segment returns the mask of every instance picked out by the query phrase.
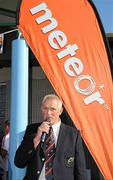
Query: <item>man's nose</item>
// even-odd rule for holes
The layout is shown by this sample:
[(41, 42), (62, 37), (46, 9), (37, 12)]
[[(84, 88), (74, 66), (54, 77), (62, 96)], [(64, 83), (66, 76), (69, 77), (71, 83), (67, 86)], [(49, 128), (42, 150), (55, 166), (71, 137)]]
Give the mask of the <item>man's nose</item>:
[(51, 110), (49, 108), (47, 112), (48, 114), (49, 116), (51, 114)]

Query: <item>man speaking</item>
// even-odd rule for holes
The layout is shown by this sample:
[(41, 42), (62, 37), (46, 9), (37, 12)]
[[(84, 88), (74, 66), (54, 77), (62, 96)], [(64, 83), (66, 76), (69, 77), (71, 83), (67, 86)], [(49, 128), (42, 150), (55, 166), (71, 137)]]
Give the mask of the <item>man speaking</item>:
[(79, 131), (75, 128), (66, 125), (61, 122), (60, 116), (63, 110), (62, 106), (62, 102), (60, 98), (54, 94), (50, 94), (43, 97), (42, 105), (41, 109), (44, 121), (41, 123), (37, 123), (29, 125), (26, 130), (23, 140), (20, 145), (16, 152), (15, 159), (15, 165), (20, 168), (28, 167), (25, 175), (24, 180), (86, 180), (86, 171), (85, 160), (82, 142)]

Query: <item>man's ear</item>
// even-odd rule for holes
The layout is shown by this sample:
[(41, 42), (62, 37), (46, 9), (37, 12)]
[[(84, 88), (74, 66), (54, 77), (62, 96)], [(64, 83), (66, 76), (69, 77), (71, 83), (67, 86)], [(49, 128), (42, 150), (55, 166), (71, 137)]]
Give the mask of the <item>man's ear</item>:
[(63, 106), (60, 111), (60, 115), (61, 115), (63, 111)]
[(43, 106), (41, 106), (41, 112), (43, 115)]

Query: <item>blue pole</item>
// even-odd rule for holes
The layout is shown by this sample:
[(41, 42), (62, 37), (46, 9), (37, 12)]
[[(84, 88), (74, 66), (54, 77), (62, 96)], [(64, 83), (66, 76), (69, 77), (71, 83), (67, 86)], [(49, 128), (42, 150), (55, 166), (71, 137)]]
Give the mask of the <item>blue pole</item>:
[(11, 102), (10, 125), (10, 138), (9, 157), (9, 180), (22, 180), (24, 176), (25, 172), (25, 169), (21, 169), (17, 168), (14, 164), (14, 159), (15, 153), (17, 148), (21, 142), (27, 125), (28, 123), (28, 48), (24, 39), (17, 39), (12, 42), (12, 56), (11, 75)]

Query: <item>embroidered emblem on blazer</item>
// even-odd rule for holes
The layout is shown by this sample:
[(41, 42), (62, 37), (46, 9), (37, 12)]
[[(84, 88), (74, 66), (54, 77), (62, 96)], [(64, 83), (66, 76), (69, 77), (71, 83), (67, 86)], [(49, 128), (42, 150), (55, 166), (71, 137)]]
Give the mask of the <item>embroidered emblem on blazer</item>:
[(73, 167), (74, 163), (74, 156), (67, 154), (65, 154), (64, 160), (67, 167)]
[(67, 162), (70, 167), (74, 162), (74, 157), (70, 157)]

